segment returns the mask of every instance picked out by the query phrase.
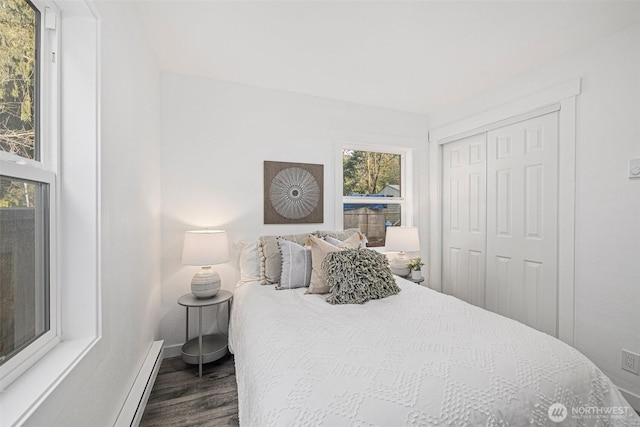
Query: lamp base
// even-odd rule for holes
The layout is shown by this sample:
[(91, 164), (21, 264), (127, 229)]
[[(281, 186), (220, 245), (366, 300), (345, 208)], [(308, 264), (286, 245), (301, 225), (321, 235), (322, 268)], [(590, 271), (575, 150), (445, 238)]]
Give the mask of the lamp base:
[(221, 279), (217, 272), (214, 271), (211, 266), (203, 266), (201, 270), (193, 276), (191, 284), (191, 292), (198, 298), (210, 298), (216, 295), (219, 291), (221, 287)]
[(392, 273), (396, 275), (402, 277), (407, 277), (410, 273), (410, 269), (407, 265), (408, 259), (404, 252), (400, 252), (397, 257), (391, 259), (389, 266)]

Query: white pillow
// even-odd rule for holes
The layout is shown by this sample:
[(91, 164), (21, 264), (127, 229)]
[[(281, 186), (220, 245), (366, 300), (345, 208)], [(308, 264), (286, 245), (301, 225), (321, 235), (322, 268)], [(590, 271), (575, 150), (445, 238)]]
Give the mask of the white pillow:
[(260, 281), (260, 260), (258, 252), (258, 241), (246, 242), (248, 241), (240, 241), (241, 246), (239, 262), (240, 272), (240, 280), (238, 284), (239, 285), (254, 281)]
[[(341, 240), (328, 235), (325, 235), (323, 238), (325, 241), (335, 246), (339, 246), (343, 241), (341, 241)], [(360, 234), (361, 238), (359, 247), (363, 249), (366, 248), (366, 244), (368, 240), (366, 238), (361, 232)]]
[(330, 236), (324, 236), (323, 239), (327, 242), (335, 246), (337, 246), (341, 244), (342, 242), (341, 240), (334, 238)]
[(338, 251), (350, 248), (355, 249), (359, 247), (360, 241), (360, 234), (354, 234), (350, 237), (340, 243), (337, 247), (324, 240), (313, 235), (309, 235), (309, 239), (308, 243), (311, 248), (312, 260), (312, 270), (309, 288), (306, 293), (309, 294), (324, 294), (329, 293), (330, 289), (326, 281), (326, 274), (322, 266), (323, 260), (329, 252)]

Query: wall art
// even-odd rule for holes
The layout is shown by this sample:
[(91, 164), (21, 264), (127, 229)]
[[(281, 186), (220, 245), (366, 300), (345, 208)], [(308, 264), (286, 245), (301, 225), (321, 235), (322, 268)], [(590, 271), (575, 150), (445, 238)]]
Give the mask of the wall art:
[(264, 161), (264, 224), (273, 224), (318, 223), (323, 223), (323, 165), (299, 163)]

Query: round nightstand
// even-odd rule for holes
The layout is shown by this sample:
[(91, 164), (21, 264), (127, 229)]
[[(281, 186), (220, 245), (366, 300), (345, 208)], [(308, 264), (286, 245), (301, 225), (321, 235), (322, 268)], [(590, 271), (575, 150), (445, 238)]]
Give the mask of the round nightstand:
[[(228, 306), (228, 315), (230, 314), (231, 302), (233, 295), (230, 291), (220, 290), (214, 297), (202, 299), (195, 297), (192, 293), (186, 294), (180, 297), (178, 301), (179, 305), (186, 307), (186, 341), (182, 348), (182, 358), (186, 363), (199, 365), (199, 376), (202, 377), (202, 364), (211, 362), (219, 359), (226, 355), (228, 348), (228, 344), (227, 335), (221, 334), (202, 335), (202, 308), (221, 304), (226, 302)], [(189, 308), (198, 308), (198, 336), (189, 340)]]

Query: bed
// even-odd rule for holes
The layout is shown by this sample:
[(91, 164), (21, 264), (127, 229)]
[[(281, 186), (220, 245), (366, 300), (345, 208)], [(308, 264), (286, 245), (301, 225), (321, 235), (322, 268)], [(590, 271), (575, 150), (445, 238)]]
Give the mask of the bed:
[[(323, 295), (305, 295), (305, 288), (279, 291), (253, 281), (236, 288), (230, 324), (230, 349), (235, 354), (239, 400), (239, 417), (242, 426), (404, 426), (448, 425), (461, 426), (496, 425), (555, 425), (550, 416), (565, 417), (561, 425), (640, 425), (640, 420), (606, 376), (577, 350), (552, 337), (519, 323), (408, 281), (398, 278), (399, 294), (360, 305), (329, 305)], [(590, 416), (584, 413), (602, 407), (611, 408), (606, 416)]]

